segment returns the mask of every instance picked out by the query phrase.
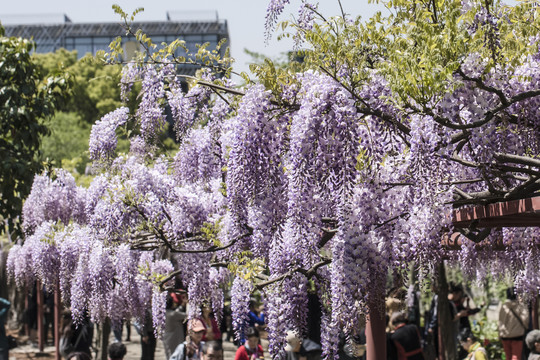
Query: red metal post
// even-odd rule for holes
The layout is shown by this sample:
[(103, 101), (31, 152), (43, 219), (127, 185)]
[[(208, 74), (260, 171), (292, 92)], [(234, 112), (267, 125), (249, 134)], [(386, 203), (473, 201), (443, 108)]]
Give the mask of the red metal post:
[(44, 333), (44, 297), (41, 284), (38, 280), (36, 285), (37, 305), (37, 327), (38, 345), (40, 352), (44, 351), (45, 334)]
[(59, 284), (57, 281), (56, 287), (54, 293), (54, 327), (53, 325), (55, 348), (56, 349), (55, 356), (55, 360), (61, 360), (61, 356), (59, 350), (59, 346), (61, 333), (62, 319), (62, 306), (59, 288)]
[(365, 332), (366, 338), (366, 350), (367, 360), (387, 360), (386, 337), (386, 328), (385, 305), (385, 301), (384, 294), (380, 293), (381, 294), (370, 294), (368, 305), (368, 315), (366, 321), (366, 328)]

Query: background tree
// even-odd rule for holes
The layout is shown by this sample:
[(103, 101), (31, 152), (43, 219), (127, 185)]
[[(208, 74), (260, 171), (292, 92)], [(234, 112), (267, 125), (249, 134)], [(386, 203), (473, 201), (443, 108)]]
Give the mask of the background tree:
[(77, 59), (77, 52), (60, 49), (53, 53), (39, 54), (34, 54), (33, 58), (43, 78), (49, 77), (59, 73), (66, 73), (70, 74), (71, 78), (70, 96), (64, 105), (61, 110), (67, 112), (73, 112), (77, 114), (81, 120), (91, 124), (105, 114), (115, 109), (121, 105), (119, 84), (121, 67), (122, 66), (116, 65), (107, 66), (88, 57)]
[(66, 79), (59, 77), (49, 78), (42, 82), (35, 64), (30, 57), (34, 44), (30, 41), (25, 39), (4, 37), (4, 30), (0, 26), (0, 117), (1, 121), (0, 142), (0, 202), (0, 217), (3, 221), (0, 227), (0, 233), (7, 232), (12, 235), (18, 231), (18, 218), (22, 211), (23, 199), (29, 194), (35, 172), (41, 172), (44, 165), (41, 160), (39, 151), (42, 137), (48, 134), (48, 130), (43, 120), (53, 114), (63, 95), (67, 85)]
[[(78, 59), (77, 52), (60, 49), (53, 53), (39, 54), (33, 54), (32, 58), (38, 69), (42, 79), (61, 74), (68, 74), (70, 78), (69, 96), (56, 113), (49, 121), (51, 131), (49, 135), (43, 139), (42, 149), (43, 157), (61, 167), (66, 166), (75, 171), (75, 175), (78, 181), (86, 171), (89, 163), (88, 152), (88, 140), (92, 123), (103, 116), (121, 105), (119, 81), (121, 65), (106, 65), (90, 57), (85, 57)], [(119, 150), (125, 152), (129, 151), (129, 143), (121, 136)], [(131, 109), (135, 107), (137, 101), (133, 95), (128, 102)]]

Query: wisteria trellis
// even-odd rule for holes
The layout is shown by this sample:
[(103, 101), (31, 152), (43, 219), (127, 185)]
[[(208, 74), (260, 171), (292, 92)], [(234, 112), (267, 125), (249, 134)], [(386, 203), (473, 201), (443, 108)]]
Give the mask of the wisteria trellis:
[[(281, 84), (280, 98), (260, 84), (244, 86), (241, 97), (231, 80), (220, 80), (220, 96), (214, 96), (207, 84), (215, 80), (210, 72), (203, 72), (202, 81), (183, 94), (171, 64), (130, 64), (124, 69), (123, 94), (130, 92), (132, 81), (142, 81), (141, 104), (132, 115), (123, 107), (95, 123), (90, 137), (90, 156), (103, 170), (88, 189), (77, 187), (71, 175), (59, 169), (53, 181), (46, 175), (38, 175), (23, 214), (26, 242), (11, 249), (7, 268), (20, 286), (37, 279), (51, 289), (58, 278), (64, 301), (70, 304), (77, 319), (87, 310), (95, 321), (143, 316), (150, 305), (157, 334), (164, 324), (164, 287), (173, 269), (189, 290), (191, 317), (197, 316), (200, 303), (209, 300), (219, 315), (223, 302), (223, 285), (231, 283), (235, 329), (243, 328), (251, 291), (263, 290), (269, 324), (270, 352), (278, 356), (288, 329), (306, 330), (308, 280), (312, 280), (323, 303), (322, 334), (324, 353), (332, 359), (336, 354), (339, 332), (351, 333), (366, 310), (370, 295), (383, 292), (386, 271), (404, 271), (412, 261), (427, 275), (444, 256), (459, 261), (469, 276), (502, 275), (505, 268), (522, 292), (539, 293), (539, 277), (530, 275), (540, 270), (539, 229), (507, 229), (490, 235), (503, 238), (507, 251), (497, 252), (468, 243), (457, 253), (449, 255), (441, 245), (442, 234), (451, 230), (451, 207), (532, 195), (539, 191), (540, 101), (540, 58), (537, 37), (531, 37), (529, 46), (536, 50), (516, 64), (486, 68), (487, 59), (478, 53), (466, 54), (438, 99), (420, 105), (395, 93), (381, 70), (366, 68), (367, 78), (352, 90), (349, 85), (357, 70), (339, 63), (335, 74), (318, 68), (291, 75), (292, 81)], [(505, 18), (479, 5), (465, 3), (461, 11), (478, 11), (473, 23), (463, 25), (469, 33), (488, 26), (487, 46), (497, 51), (497, 24)], [(155, 140), (164, 123), (166, 103), (171, 109), (180, 146), (174, 158), (154, 156)], [(141, 134), (132, 138), (132, 153), (115, 156), (116, 128), (127, 123), (137, 124)], [(266, 21), (270, 29), (288, 1), (271, 1)], [(239, 258), (262, 262), (267, 276), (259, 280)], [(303, 1), (301, 31), (312, 29), (305, 11), (317, 8)], [(233, 269), (222, 266), (235, 263)]]

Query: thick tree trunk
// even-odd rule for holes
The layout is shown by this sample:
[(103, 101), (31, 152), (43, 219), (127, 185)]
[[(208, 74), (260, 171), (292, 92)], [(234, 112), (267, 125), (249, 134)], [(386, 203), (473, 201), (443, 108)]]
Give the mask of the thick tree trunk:
[(438, 312), (439, 356), (439, 360), (452, 360), (456, 359), (456, 342), (455, 323), (454, 323), (451, 311), (451, 305), (448, 299), (448, 285), (446, 275), (444, 261), (439, 265), (438, 278)]
[(108, 318), (100, 325), (97, 336), (97, 340), (98, 344), (97, 345), (98, 351), (96, 357), (97, 360), (108, 360), (108, 346), (111, 329), (110, 319)]

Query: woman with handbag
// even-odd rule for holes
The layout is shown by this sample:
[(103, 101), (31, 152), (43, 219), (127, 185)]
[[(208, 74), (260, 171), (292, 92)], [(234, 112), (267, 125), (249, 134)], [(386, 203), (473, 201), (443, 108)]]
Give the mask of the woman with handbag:
[(528, 330), (529, 314), (527, 306), (519, 302), (517, 299), (514, 288), (507, 288), (507, 299), (503, 304), (499, 312), (499, 335), (503, 345), (507, 360), (521, 360), (525, 335)]

